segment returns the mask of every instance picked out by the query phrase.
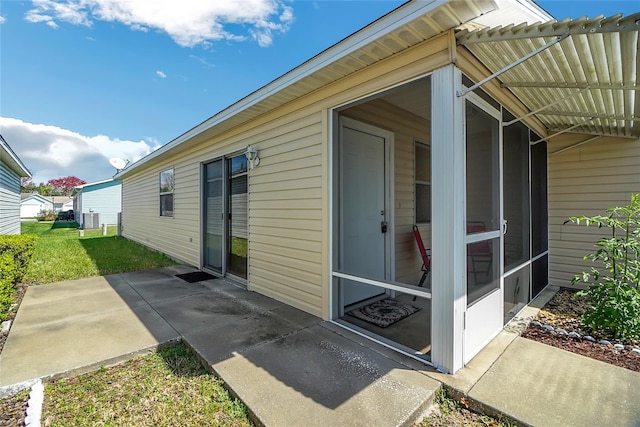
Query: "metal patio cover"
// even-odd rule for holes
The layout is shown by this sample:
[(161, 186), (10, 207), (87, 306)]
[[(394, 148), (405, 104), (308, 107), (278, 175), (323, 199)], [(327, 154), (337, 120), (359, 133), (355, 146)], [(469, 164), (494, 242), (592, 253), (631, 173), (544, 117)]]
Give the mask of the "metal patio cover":
[[(638, 138), (640, 134), (640, 91), (638, 75), (640, 69), (639, 56), (640, 13), (625, 17), (618, 15), (607, 18), (603, 16), (591, 19), (584, 18), (533, 24), (459, 31), (456, 35), (457, 43), (466, 47), (493, 73), (503, 72), (497, 76), (502, 86), (511, 90), (529, 110), (548, 130), (550, 135), (567, 132), (606, 136)], [(541, 51), (523, 61), (525, 57), (537, 51)]]

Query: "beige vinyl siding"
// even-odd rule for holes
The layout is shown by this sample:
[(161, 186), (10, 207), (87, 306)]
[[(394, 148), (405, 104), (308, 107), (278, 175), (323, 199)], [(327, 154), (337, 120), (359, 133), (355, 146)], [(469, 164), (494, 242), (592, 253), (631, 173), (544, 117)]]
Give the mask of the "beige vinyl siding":
[(628, 205), (631, 194), (640, 192), (640, 140), (609, 138), (602, 138), (555, 155), (554, 152), (589, 138), (588, 135), (574, 135), (554, 138), (549, 146), (549, 217), (550, 285), (569, 286), (574, 275), (591, 268), (591, 263), (582, 259), (584, 255), (595, 251), (594, 243), (601, 237), (607, 235), (607, 230), (563, 223), (571, 216), (603, 214), (608, 207)]
[[(160, 165), (148, 173), (138, 175), (123, 181), (122, 188), (122, 231), (124, 236), (128, 238), (165, 253), (171, 257), (189, 264), (200, 266), (200, 232), (200, 218), (199, 211), (200, 207), (199, 192), (199, 163), (180, 166), (175, 168), (174, 217), (160, 217), (160, 195), (159, 172), (166, 169), (166, 165)], [(195, 182), (197, 188), (191, 188), (189, 183), (193, 181), (192, 167), (196, 170)]]
[(286, 117), (273, 123), (274, 131), (263, 133), (259, 144), (261, 161), (259, 166), (250, 172), (250, 236), (249, 247), (250, 289), (272, 297), (316, 315), (322, 316), (322, 245), (323, 237), (322, 228), (323, 202), (321, 197), (323, 184), (322, 171), (322, 117), (320, 111), (306, 110), (307, 115), (299, 117), (294, 126), (288, 125)]
[[(400, 53), (220, 135), (213, 137), (203, 134), (184, 144), (173, 152), (154, 159), (123, 179), (123, 232), (125, 237), (135, 240), (187, 263), (200, 267), (200, 197), (201, 189), (200, 164), (234, 151), (243, 151), (248, 144), (259, 148), (260, 166), (249, 172), (249, 260), (248, 283), (249, 288), (316, 315), (328, 317), (328, 295), (329, 281), (327, 260), (329, 203), (328, 196), (328, 109), (338, 106), (424, 74), (449, 62), (449, 37), (445, 34)], [(174, 218), (159, 217), (159, 172), (170, 167), (175, 168)], [(398, 156), (398, 161), (412, 163), (412, 147), (406, 153)], [(402, 213), (403, 222), (412, 222), (412, 213)], [(412, 197), (407, 190), (399, 193), (405, 198)], [(400, 245), (413, 246), (405, 240)], [(407, 178), (406, 183), (413, 186), (413, 181)]]
[[(430, 143), (429, 121), (399, 108), (383, 100), (377, 99), (345, 110), (344, 115), (357, 120), (388, 130), (394, 134), (394, 193), (395, 281), (412, 284), (416, 284), (420, 278), (421, 259), (412, 232), (412, 227), (415, 222), (415, 210), (414, 195), (415, 189), (414, 166), (414, 151), (415, 141)], [(425, 247), (430, 248), (430, 224), (424, 224), (420, 226)], [(424, 102), (428, 102), (427, 93)]]

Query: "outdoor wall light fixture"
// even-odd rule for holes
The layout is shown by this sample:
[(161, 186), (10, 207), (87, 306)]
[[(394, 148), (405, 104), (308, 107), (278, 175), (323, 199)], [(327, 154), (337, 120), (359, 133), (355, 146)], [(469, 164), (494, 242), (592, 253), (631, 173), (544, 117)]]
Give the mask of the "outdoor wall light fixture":
[(246, 150), (245, 155), (249, 163), (249, 169), (254, 169), (254, 167), (259, 165), (260, 161), (260, 160), (258, 156), (258, 151), (256, 148), (249, 145)]

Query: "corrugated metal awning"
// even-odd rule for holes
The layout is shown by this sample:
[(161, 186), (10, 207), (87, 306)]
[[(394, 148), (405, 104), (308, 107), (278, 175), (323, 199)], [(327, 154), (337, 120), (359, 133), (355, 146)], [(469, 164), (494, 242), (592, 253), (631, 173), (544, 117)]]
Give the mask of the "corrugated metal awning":
[(555, 40), (560, 40), (546, 49), (497, 76), (503, 86), (513, 92), (520, 100), (547, 128), (550, 134), (567, 131), (586, 134), (640, 138), (640, 84), (638, 75), (640, 70), (640, 13), (625, 17), (618, 15), (608, 18), (602, 16), (592, 19), (584, 18), (526, 25), (489, 28), (471, 31), (463, 30), (456, 34), (458, 44), (464, 46), (480, 60), (492, 73), (496, 73)]

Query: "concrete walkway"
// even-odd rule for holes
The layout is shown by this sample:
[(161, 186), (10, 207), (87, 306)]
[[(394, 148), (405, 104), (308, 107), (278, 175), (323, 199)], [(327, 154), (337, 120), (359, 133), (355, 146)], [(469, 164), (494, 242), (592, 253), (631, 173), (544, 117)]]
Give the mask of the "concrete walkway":
[[(78, 280), (28, 288), (0, 358), (0, 396), (32, 379), (68, 376), (111, 364), (154, 349), (162, 343), (183, 339), (250, 409), (255, 422), (270, 426), (303, 425), (307, 426), (410, 425), (424, 415), (441, 383), (446, 383), (490, 412), (503, 413), (525, 424), (544, 426), (599, 425), (640, 426), (640, 374), (572, 354), (518, 337), (518, 332), (535, 313), (535, 304), (529, 308), (456, 375), (444, 375), (422, 364), (335, 325), (261, 295), (241, 289), (224, 280), (219, 279), (189, 284), (175, 274), (195, 271), (192, 267), (178, 266), (163, 269)], [(552, 292), (541, 295), (538, 304), (542, 305)]]

